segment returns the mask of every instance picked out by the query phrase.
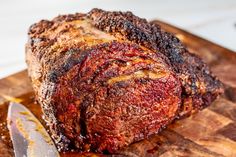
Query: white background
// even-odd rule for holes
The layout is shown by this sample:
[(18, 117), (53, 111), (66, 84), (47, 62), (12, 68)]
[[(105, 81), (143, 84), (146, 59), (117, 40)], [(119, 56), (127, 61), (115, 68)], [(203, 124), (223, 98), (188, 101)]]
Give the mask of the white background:
[(59, 14), (63, 14), (79, 12), (87, 12), (95, 7), (110, 10), (132, 11), (135, 14), (141, 17), (149, 19), (159, 19), (184, 29), (219, 44), (232, 50), (236, 51), (236, 0), (0, 0), (0, 78), (2, 78), (16, 72), (26, 68), (24, 60), (24, 46), (27, 40), (27, 31), (30, 25), (42, 19), (51, 19)]

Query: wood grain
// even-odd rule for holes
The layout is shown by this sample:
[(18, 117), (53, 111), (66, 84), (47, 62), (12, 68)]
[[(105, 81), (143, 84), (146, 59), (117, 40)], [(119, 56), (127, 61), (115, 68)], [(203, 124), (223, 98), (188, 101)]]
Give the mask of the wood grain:
[[(181, 39), (191, 52), (195, 53), (202, 57), (204, 61), (208, 63), (212, 71), (224, 83), (225, 89), (225, 94), (218, 99), (208, 108), (190, 117), (181, 120), (177, 120), (167, 128), (157, 135), (154, 135), (147, 139), (133, 144), (116, 154), (111, 156), (151, 156), (169, 157), (182, 156), (221, 157), (236, 157), (236, 53), (201, 38), (162, 22), (158, 21), (152, 21), (159, 24), (164, 28), (164, 29), (177, 35)], [(6, 121), (7, 105), (9, 100), (14, 101), (19, 101), (28, 107), (41, 121), (44, 124), (42, 119), (39, 105), (34, 102), (32, 89), (26, 70), (0, 80), (0, 107), (0, 156), (13, 156), (13, 150), (8, 135), (8, 131), (6, 127)], [(64, 153), (62, 157), (73, 156), (87, 156), (84, 154), (69, 154)], [(89, 157), (95, 154), (88, 154)]]

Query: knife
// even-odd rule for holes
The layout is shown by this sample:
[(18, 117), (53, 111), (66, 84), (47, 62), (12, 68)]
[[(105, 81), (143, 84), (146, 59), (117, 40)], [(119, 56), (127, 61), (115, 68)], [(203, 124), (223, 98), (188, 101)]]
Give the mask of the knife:
[(10, 136), (12, 141), (15, 155), (15, 157), (59, 157), (59, 154), (52, 140), (49, 135), (45, 129), (39, 121), (27, 108), (20, 104), (19, 103), (11, 102), (8, 109), (8, 117), (7, 115), (8, 128), (10, 132)]

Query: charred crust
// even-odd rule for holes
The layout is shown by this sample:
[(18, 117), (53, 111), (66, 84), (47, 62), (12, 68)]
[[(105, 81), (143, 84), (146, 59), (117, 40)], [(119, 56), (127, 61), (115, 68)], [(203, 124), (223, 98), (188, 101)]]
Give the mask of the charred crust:
[[(213, 76), (208, 67), (198, 56), (189, 52), (186, 47), (182, 44), (180, 40), (172, 34), (163, 30), (158, 24), (150, 23), (144, 19), (138, 17), (134, 15), (130, 12), (114, 12), (104, 11), (100, 9), (94, 9), (90, 11), (88, 16), (92, 19), (95, 27), (102, 30), (115, 35), (120, 34), (129, 40), (144, 46), (157, 52), (158, 53), (160, 52), (165, 55), (168, 59), (172, 67), (179, 76), (182, 83), (183, 93), (183, 97), (191, 97), (195, 95), (204, 95), (204, 93), (214, 93), (217, 95), (222, 92), (222, 85), (220, 81), (214, 76)], [(204, 83), (205, 87), (204, 86), (205, 92), (200, 91), (199, 82)], [(207, 106), (207, 105), (202, 104), (201, 105)]]
[(80, 20), (84, 18), (85, 16), (85, 14), (79, 13), (74, 13), (76, 14), (61, 15), (58, 16), (52, 20), (54, 23), (67, 22), (73, 21), (76, 20)]
[[(28, 34), (29, 38), (27, 45), (27, 50), (29, 70), (30, 74), (33, 73), (38, 77), (31, 75), (37, 96), (44, 110), (55, 139), (59, 147), (65, 151), (71, 148), (77, 148), (83, 151), (90, 147), (93, 151), (103, 151), (114, 152), (130, 143), (144, 138), (166, 126), (176, 117), (189, 115), (208, 106), (219, 94), (221, 90), (221, 83), (213, 76), (205, 63), (197, 56), (189, 52), (179, 39), (172, 34), (165, 31), (158, 25), (149, 22), (134, 15), (130, 12), (109, 12), (98, 9), (94, 9), (87, 14), (79, 14), (61, 15), (50, 21), (43, 20), (31, 26)], [(108, 131), (114, 129), (115, 125), (109, 125), (113, 115), (121, 113), (123, 108), (119, 109), (119, 105), (124, 105), (133, 114), (135, 114), (136, 104), (139, 98), (144, 102), (139, 105), (146, 105), (153, 104), (158, 102), (163, 109), (160, 113), (162, 116), (154, 118), (162, 118), (163, 122), (155, 125), (153, 129), (150, 133), (148, 128), (137, 130), (134, 126), (133, 131), (138, 133), (134, 135), (127, 128), (125, 136), (119, 137)], [(113, 36), (116, 40), (108, 41), (103, 41), (92, 46), (86, 43), (84, 47), (77, 43), (67, 43), (56, 49), (60, 41), (59, 37), (68, 31), (70, 35), (82, 28), (75, 28), (71, 25), (74, 21), (78, 22), (78, 20), (88, 20), (93, 29), (99, 30)], [(165, 77), (159, 79), (141, 78), (133, 78), (128, 81), (119, 81), (109, 85), (106, 79), (122, 75), (129, 75), (139, 70), (152, 70), (156, 66), (166, 73)], [(122, 71), (131, 57), (138, 57), (142, 60), (152, 60), (150, 64), (142, 63), (137, 63)], [(103, 120), (98, 122), (91, 119), (97, 110), (101, 110), (102, 114), (96, 115)], [(140, 93), (149, 93), (150, 95), (143, 96), (139, 95), (135, 98), (135, 88)], [(125, 114), (120, 117), (125, 122), (128, 114)], [(167, 115), (167, 111), (173, 106), (171, 115)], [(70, 40), (84, 36), (80, 34), (77, 37), (71, 36)], [(129, 86), (131, 86), (130, 91), (131, 96), (127, 96)], [(65, 27), (58, 31), (57, 28), (62, 25)], [(97, 62), (102, 55), (103, 61)], [(105, 137), (106, 133), (110, 133), (109, 138)], [(118, 108), (118, 112), (109, 112)], [(129, 109), (131, 103), (134, 108)], [(128, 142), (124, 138), (130, 138)], [(133, 53), (127, 54), (130, 50)], [(57, 29), (57, 34), (53, 34)], [(104, 119), (109, 119), (105, 122), (104, 123)], [(108, 127), (103, 130), (104, 126)], [(34, 70), (38, 70), (36, 74)], [(109, 107), (109, 100), (111, 103)], [(153, 106), (145, 107), (149, 108)]]

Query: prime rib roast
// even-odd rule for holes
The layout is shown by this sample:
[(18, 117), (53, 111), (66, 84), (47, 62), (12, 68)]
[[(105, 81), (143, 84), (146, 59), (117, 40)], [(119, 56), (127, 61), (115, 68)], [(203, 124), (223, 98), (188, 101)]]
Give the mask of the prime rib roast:
[(98, 9), (94, 9), (86, 14), (79, 13), (59, 16), (50, 21), (43, 20), (31, 26), (28, 33), (29, 39), (26, 45), (26, 59), (28, 70), (36, 96), (37, 101), (41, 104), (45, 119), (49, 127), (53, 138), (59, 149), (65, 151), (71, 149), (82, 151), (105, 152), (114, 153), (132, 143), (146, 138), (150, 135), (157, 133), (175, 119), (187, 116), (210, 105), (222, 91), (221, 84), (211, 73), (205, 63), (197, 56), (189, 52), (179, 39), (172, 34), (165, 31), (157, 24), (151, 23), (134, 15), (130, 12), (110, 12)]

